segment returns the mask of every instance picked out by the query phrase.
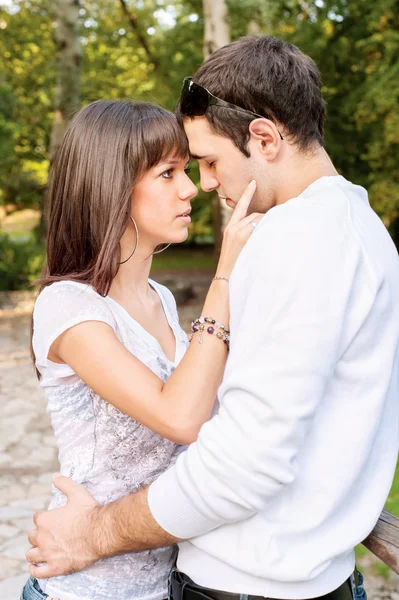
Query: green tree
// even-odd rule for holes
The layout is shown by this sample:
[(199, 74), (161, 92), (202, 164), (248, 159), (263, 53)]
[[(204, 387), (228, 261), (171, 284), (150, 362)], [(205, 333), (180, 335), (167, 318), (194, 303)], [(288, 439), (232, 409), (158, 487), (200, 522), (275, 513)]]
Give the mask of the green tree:
[(0, 78), (3, 89), (10, 90), (2, 96), (0, 111), (5, 114), (12, 131), (7, 144), (12, 143), (12, 152), (4, 148), (4, 136), (0, 141), (1, 146), (0, 153), (6, 154), (6, 160), (1, 162), (0, 173), (0, 203), (20, 208), (37, 204), (41, 196), (41, 186), (45, 183), (48, 165), (46, 161), (49, 138), (51, 118), (52, 89), (55, 72), (52, 63), (54, 48), (51, 23), (42, 0), (24, 1), (14, 2), (11, 12), (3, 7), (0, 11)]
[[(397, 0), (382, 0), (377, 4), (358, 0), (226, 0), (232, 40), (253, 31), (272, 33), (297, 45), (315, 59), (323, 75), (323, 91), (328, 103), (328, 119), (326, 125), (326, 148), (344, 176), (368, 188), (372, 204), (397, 239), (399, 202), (398, 102), (399, 98), (398, 13)], [(82, 19), (81, 42), (83, 50), (81, 104), (101, 98), (119, 98), (128, 97), (155, 102), (173, 110), (183, 77), (192, 74), (203, 60), (204, 21), (202, 0), (177, 0), (167, 3), (160, 0), (83, 0), (80, 15)], [(50, 0), (14, 0), (12, 7), (0, 7), (0, 85), (4, 92), (0, 101), (0, 155), (4, 157), (0, 166), (0, 202), (21, 206), (38, 203), (41, 187), (46, 181), (57, 67), (53, 25)], [(202, 192), (194, 204), (198, 219), (191, 233), (194, 238), (211, 233), (211, 211), (209, 199)]]

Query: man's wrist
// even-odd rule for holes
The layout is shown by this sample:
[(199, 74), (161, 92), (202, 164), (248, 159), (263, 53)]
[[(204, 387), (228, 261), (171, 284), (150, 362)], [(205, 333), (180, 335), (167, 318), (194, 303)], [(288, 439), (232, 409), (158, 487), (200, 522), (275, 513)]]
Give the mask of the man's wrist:
[(89, 528), (90, 542), (93, 554), (97, 560), (118, 554), (118, 550), (114, 548), (115, 544), (112, 538), (112, 513), (110, 514), (111, 505), (107, 505), (103, 506), (95, 506), (91, 513), (89, 520)]
[(91, 511), (89, 521), (90, 540), (91, 548), (96, 560), (128, 552), (135, 552), (173, 544), (180, 540), (166, 533), (153, 518), (148, 506), (147, 493), (148, 489), (143, 489), (136, 493), (125, 497), (105, 506), (97, 506)]
[(143, 549), (137, 542), (134, 529), (135, 511), (133, 507), (141, 492), (125, 497), (104, 506), (98, 506), (93, 509), (90, 515), (90, 521), (89, 525), (91, 534), (90, 541), (93, 554), (96, 556), (96, 560), (113, 556), (127, 552), (136, 551)]

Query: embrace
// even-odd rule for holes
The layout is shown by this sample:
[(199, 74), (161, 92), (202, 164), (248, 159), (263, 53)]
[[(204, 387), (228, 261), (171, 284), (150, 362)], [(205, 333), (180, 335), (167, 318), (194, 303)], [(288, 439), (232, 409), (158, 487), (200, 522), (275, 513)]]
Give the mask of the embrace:
[[(316, 63), (294, 46), (270, 36), (249, 36), (218, 49), (183, 85), (175, 115), (148, 103), (100, 100), (83, 108), (71, 122), (51, 169), (49, 185), (47, 257), (33, 314), (32, 345), (36, 367), (56, 436), (62, 473), (55, 476), (51, 510), (36, 513), (27, 556), (31, 573), (20, 600), (236, 600), (289, 599), (362, 600), (366, 597), (361, 573), (356, 569), (354, 549), (373, 529), (391, 488), (398, 453), (399, 259), (388, 232), (369, 204), (366, 190), (338, 174), (323, 146), (325, 107)], [(201, 313), (193, 316), (191, 340), (181, 329), (172, 292), (149, 278), (152, 255), (187, 239), (191, 205), (198, 191), (186, 173), (189, 158), (198, 159), (202, 190), (215, 192), (233, 210), (223, 238), (220, 258)]]

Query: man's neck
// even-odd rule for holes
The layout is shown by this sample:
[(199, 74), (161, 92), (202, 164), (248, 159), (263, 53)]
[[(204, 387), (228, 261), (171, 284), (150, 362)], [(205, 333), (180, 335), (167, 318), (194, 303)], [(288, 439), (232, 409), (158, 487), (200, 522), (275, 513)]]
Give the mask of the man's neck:
[(339, 175), (327, 153), (321, 146), (311, 153), (306, 154), (296, 153), (290, 162), (289, 178), (284, 178), (283, 184), (277, 193), (276, 204), (282, 204), (287, 201), (298, 196), (311, 184), (322, 177), (327, 176), (337, 176)]

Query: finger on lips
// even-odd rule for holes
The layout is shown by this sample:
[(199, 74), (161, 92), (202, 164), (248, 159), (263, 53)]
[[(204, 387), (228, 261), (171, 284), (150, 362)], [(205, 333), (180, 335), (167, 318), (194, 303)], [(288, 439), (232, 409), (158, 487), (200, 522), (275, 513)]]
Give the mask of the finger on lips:
[(249, 204), (251, 200), (256, 189), (256, 181), (252, 180), (249, 184), (241, 197), (237, 203), (232, 216), (229, 223), (233, 224), (245, 217)]

